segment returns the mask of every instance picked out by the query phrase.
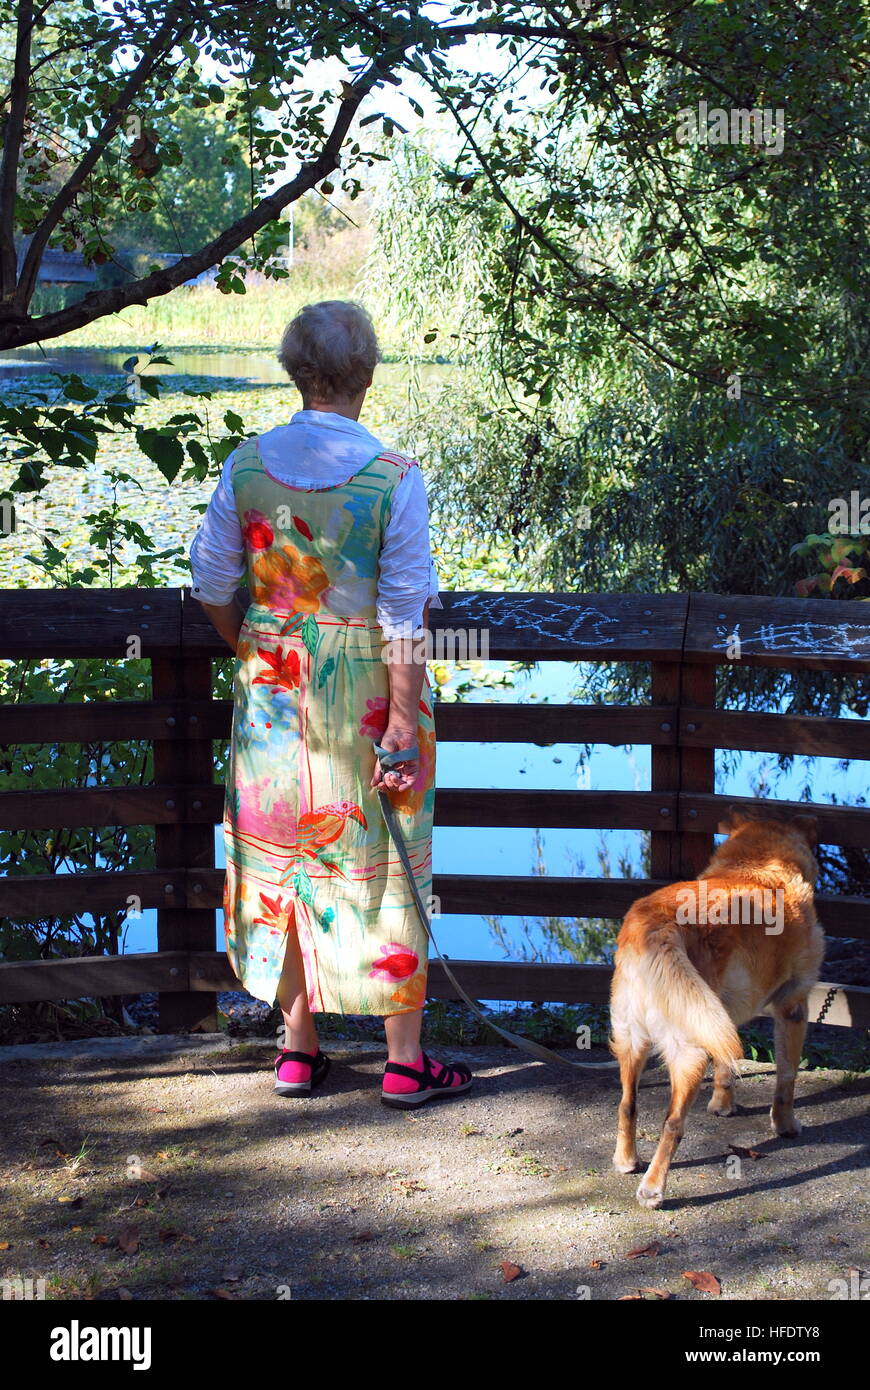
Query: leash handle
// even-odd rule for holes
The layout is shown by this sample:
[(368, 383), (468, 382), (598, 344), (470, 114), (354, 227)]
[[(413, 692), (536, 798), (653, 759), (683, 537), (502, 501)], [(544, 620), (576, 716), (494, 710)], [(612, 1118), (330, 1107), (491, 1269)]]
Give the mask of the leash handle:
[[(574, 1069), (615, 1069), (619, 1064), (615, 1062), (586, 1063), (561, 1057), (553, 1051), (534, 1041), (503, 1028), (485, 1016), (477, 1003), (466, 992), (453, 973), (439, 949), (431, 929), (429, 919), (418, 888), (402, 834), (395, 821), (395, 815), (386, 790), (379, 786), (377, 790), (384, 820), (389, 834), (399, 855), (420, 920), (448, 979), (460, 997), (478, 1019), (509, 1043), (539, 1060), (550, 1064), (554, 1063)], [(378, 753), (378, 746), (375, 742), (374, 747)], [(409, 750), (404, 750), (405, 758)]]
[(417, 742), (405, 749), (389, 752), (373, 741), (373, 747), (382, 769), (386, 771), (392, 770), (397, 763), (419, 759), (419, 748)]

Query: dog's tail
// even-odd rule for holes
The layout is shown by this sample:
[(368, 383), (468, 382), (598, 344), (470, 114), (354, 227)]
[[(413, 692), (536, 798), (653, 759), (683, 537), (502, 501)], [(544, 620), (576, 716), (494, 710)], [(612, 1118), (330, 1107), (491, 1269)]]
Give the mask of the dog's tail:
[(743, 1056), (743, 1049), (734, 1024), (719, 998), (692, 963), (686, 949), (684, 933), (675, 921), (648, 930), (643, 939), (639, 962), (641, 973), (657, 1010), (691, 1043), (706, 1050), (714, 1060), (731, 1065)]

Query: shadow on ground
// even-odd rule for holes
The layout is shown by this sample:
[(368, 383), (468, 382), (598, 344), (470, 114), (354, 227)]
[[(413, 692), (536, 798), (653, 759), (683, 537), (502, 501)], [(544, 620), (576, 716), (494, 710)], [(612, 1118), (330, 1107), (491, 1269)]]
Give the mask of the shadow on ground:
[[(0, 1049), (0, 1086), (6, 1119), (0, 1218), (0, 1279), (43, 1278), (49, 1299), (617, 1299), (651, 1287), (681, 1299), (710, 1299), (683, 1279), (683, 1271), (711, 1271), (721, 1282), (722, 1298), (759, 1300), (829, 1298), (851, 1268), (867, 1268), (866, 1113), (870, 1080), (832, 1071), (801, 1073), (797, 1086), (800, 1139), (774, 1139), (766, 1127), (773, 1082), (770, 1066), (744, 1061), (739, 1114), (724, 1120), (706, 1114), (707, 1090), (694, 1108), (662, 1210), (642, 1211), (633, 1201), (637, 1179), (610, 1170), (618, 1086), (614, 1073), (569, 1075), (496, 1048), (439, 1051), (439, 1056), (470, 1061), (478, 1079), (473, 1093), (408, 1115), (383, 1108), (378, 1097), (384, 1053), (373, 1045), (335, 1044), (328, 1091), (304, 1102), (273, 1097), (270, 1045), (215, 1040), (120, 1040), (100, 1046), (60, 1044), (25, 1050)], [(650, 1070), (642, 1085), (639, 1112), (640, 1154), (650, 1158), (668, 1093), (664, 1072)], [(506, 1284), (500, 1262), (520, 1265), (523, 1275)], [(648, 1246), (654, 1253), (627, 1259), (629, 1251)], [(759, 1157), (734, 1155), (731, 1144)]]

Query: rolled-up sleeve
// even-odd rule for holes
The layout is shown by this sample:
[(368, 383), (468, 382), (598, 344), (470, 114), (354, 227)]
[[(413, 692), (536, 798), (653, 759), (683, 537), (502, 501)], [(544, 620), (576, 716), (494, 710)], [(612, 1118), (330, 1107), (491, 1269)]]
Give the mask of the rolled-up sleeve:
[(225, 462), (222, 473), (190, 548), (190, 563), (192, 575), (192, 595), (205, 603), (219, 606), (229, 603), (244, 578), (246, 570), (244, 543), (232, 488), (231, 475), (233, 454)]
[(424, 606), (428, 598), (432, 607), (442, 607), (438, 594), (438, 579), (431, 554), (427, 497), (425, 485), (419, 466), (412, 466), (396, 487), (380, 553), (377, 604), (378, 620), (388, 640), (418, 631), (422, 626)]

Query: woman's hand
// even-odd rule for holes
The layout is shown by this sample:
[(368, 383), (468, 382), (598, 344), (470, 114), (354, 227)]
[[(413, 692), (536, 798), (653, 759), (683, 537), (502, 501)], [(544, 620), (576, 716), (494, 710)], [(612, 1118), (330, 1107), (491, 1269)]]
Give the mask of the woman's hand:
[[(419, 773), (419, 758), (406, 761), (385, 773), (382, 769), (379, 761), (375, 755), (375, 766), (370, 785), (375, 788), (382, 784), (388, 791), (395, 792), (405, 791), (413, 785)], [(390, 723), (378, 742), (388, 753), (411, 747), (417, 742), (417, 728)]]

